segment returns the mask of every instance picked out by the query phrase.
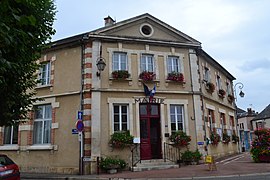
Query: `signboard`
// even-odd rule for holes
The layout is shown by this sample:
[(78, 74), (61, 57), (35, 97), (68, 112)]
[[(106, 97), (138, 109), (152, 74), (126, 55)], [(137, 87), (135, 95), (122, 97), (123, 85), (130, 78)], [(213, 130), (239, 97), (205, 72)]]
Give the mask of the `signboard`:
[(204, 145), (204, 142), (197, 142), (198, 145)]
[(84, 124), (82, 120), (78, 120), (76, 123), (76, 129), (80, 132), (84, 130)]
[(76, 129), (72, 129), (72, 134), (78, 134), (78, 130)]
[(84, 119), (83, 118), (83, 112), (82, 111), (78, 111), (77, 115), (77, 119), (80, 120)]
[(85, 157), (84, 156), (83, 161), (85, 162), (89, 161), (87, 162), (91, 161), (91, 157)]

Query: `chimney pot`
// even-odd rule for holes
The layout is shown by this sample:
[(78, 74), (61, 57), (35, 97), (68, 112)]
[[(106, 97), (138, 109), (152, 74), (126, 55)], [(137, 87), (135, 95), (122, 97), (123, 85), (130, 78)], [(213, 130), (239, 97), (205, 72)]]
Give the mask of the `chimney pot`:
[(115, 19), (114, 21), (110, 16), (104, 18), (105, 23), (105, 27), (112, 25), (115, 23)]

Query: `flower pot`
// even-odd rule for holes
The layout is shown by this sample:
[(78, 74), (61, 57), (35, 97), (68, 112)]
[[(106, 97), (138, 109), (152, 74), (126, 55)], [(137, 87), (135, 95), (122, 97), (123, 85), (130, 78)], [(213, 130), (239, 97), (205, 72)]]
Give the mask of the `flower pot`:
[(112, 174), (113, 174), (117, 173), (117, 169), (109, 169), (108, 168), (107, 173)]
[(259, 158), (260, 162), (266, 162), (270, 163), (270, 156), (268, 155), (259, 155)]

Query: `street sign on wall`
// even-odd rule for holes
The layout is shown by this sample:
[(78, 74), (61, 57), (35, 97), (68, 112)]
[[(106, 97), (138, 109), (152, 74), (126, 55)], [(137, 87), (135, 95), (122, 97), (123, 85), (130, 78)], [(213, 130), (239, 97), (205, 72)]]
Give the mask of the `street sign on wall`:
[(84, 119), (83, 118), (83, 112), (82, 111), (78, 111), (77, 115), (77, 119), (80, 120)]
[(82, 132), (84, 129), (84, 124), (82, 120), (78, 120), (76, 123), (76, 129), (80, 132)]

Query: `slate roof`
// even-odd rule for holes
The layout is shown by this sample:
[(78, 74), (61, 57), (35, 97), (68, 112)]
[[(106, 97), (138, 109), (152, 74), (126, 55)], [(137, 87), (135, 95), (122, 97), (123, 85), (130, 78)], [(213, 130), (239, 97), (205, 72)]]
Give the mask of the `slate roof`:
[(258, 120), (270, 118), (270, 103), (265, 109), (256, 116), (253, 120)]

